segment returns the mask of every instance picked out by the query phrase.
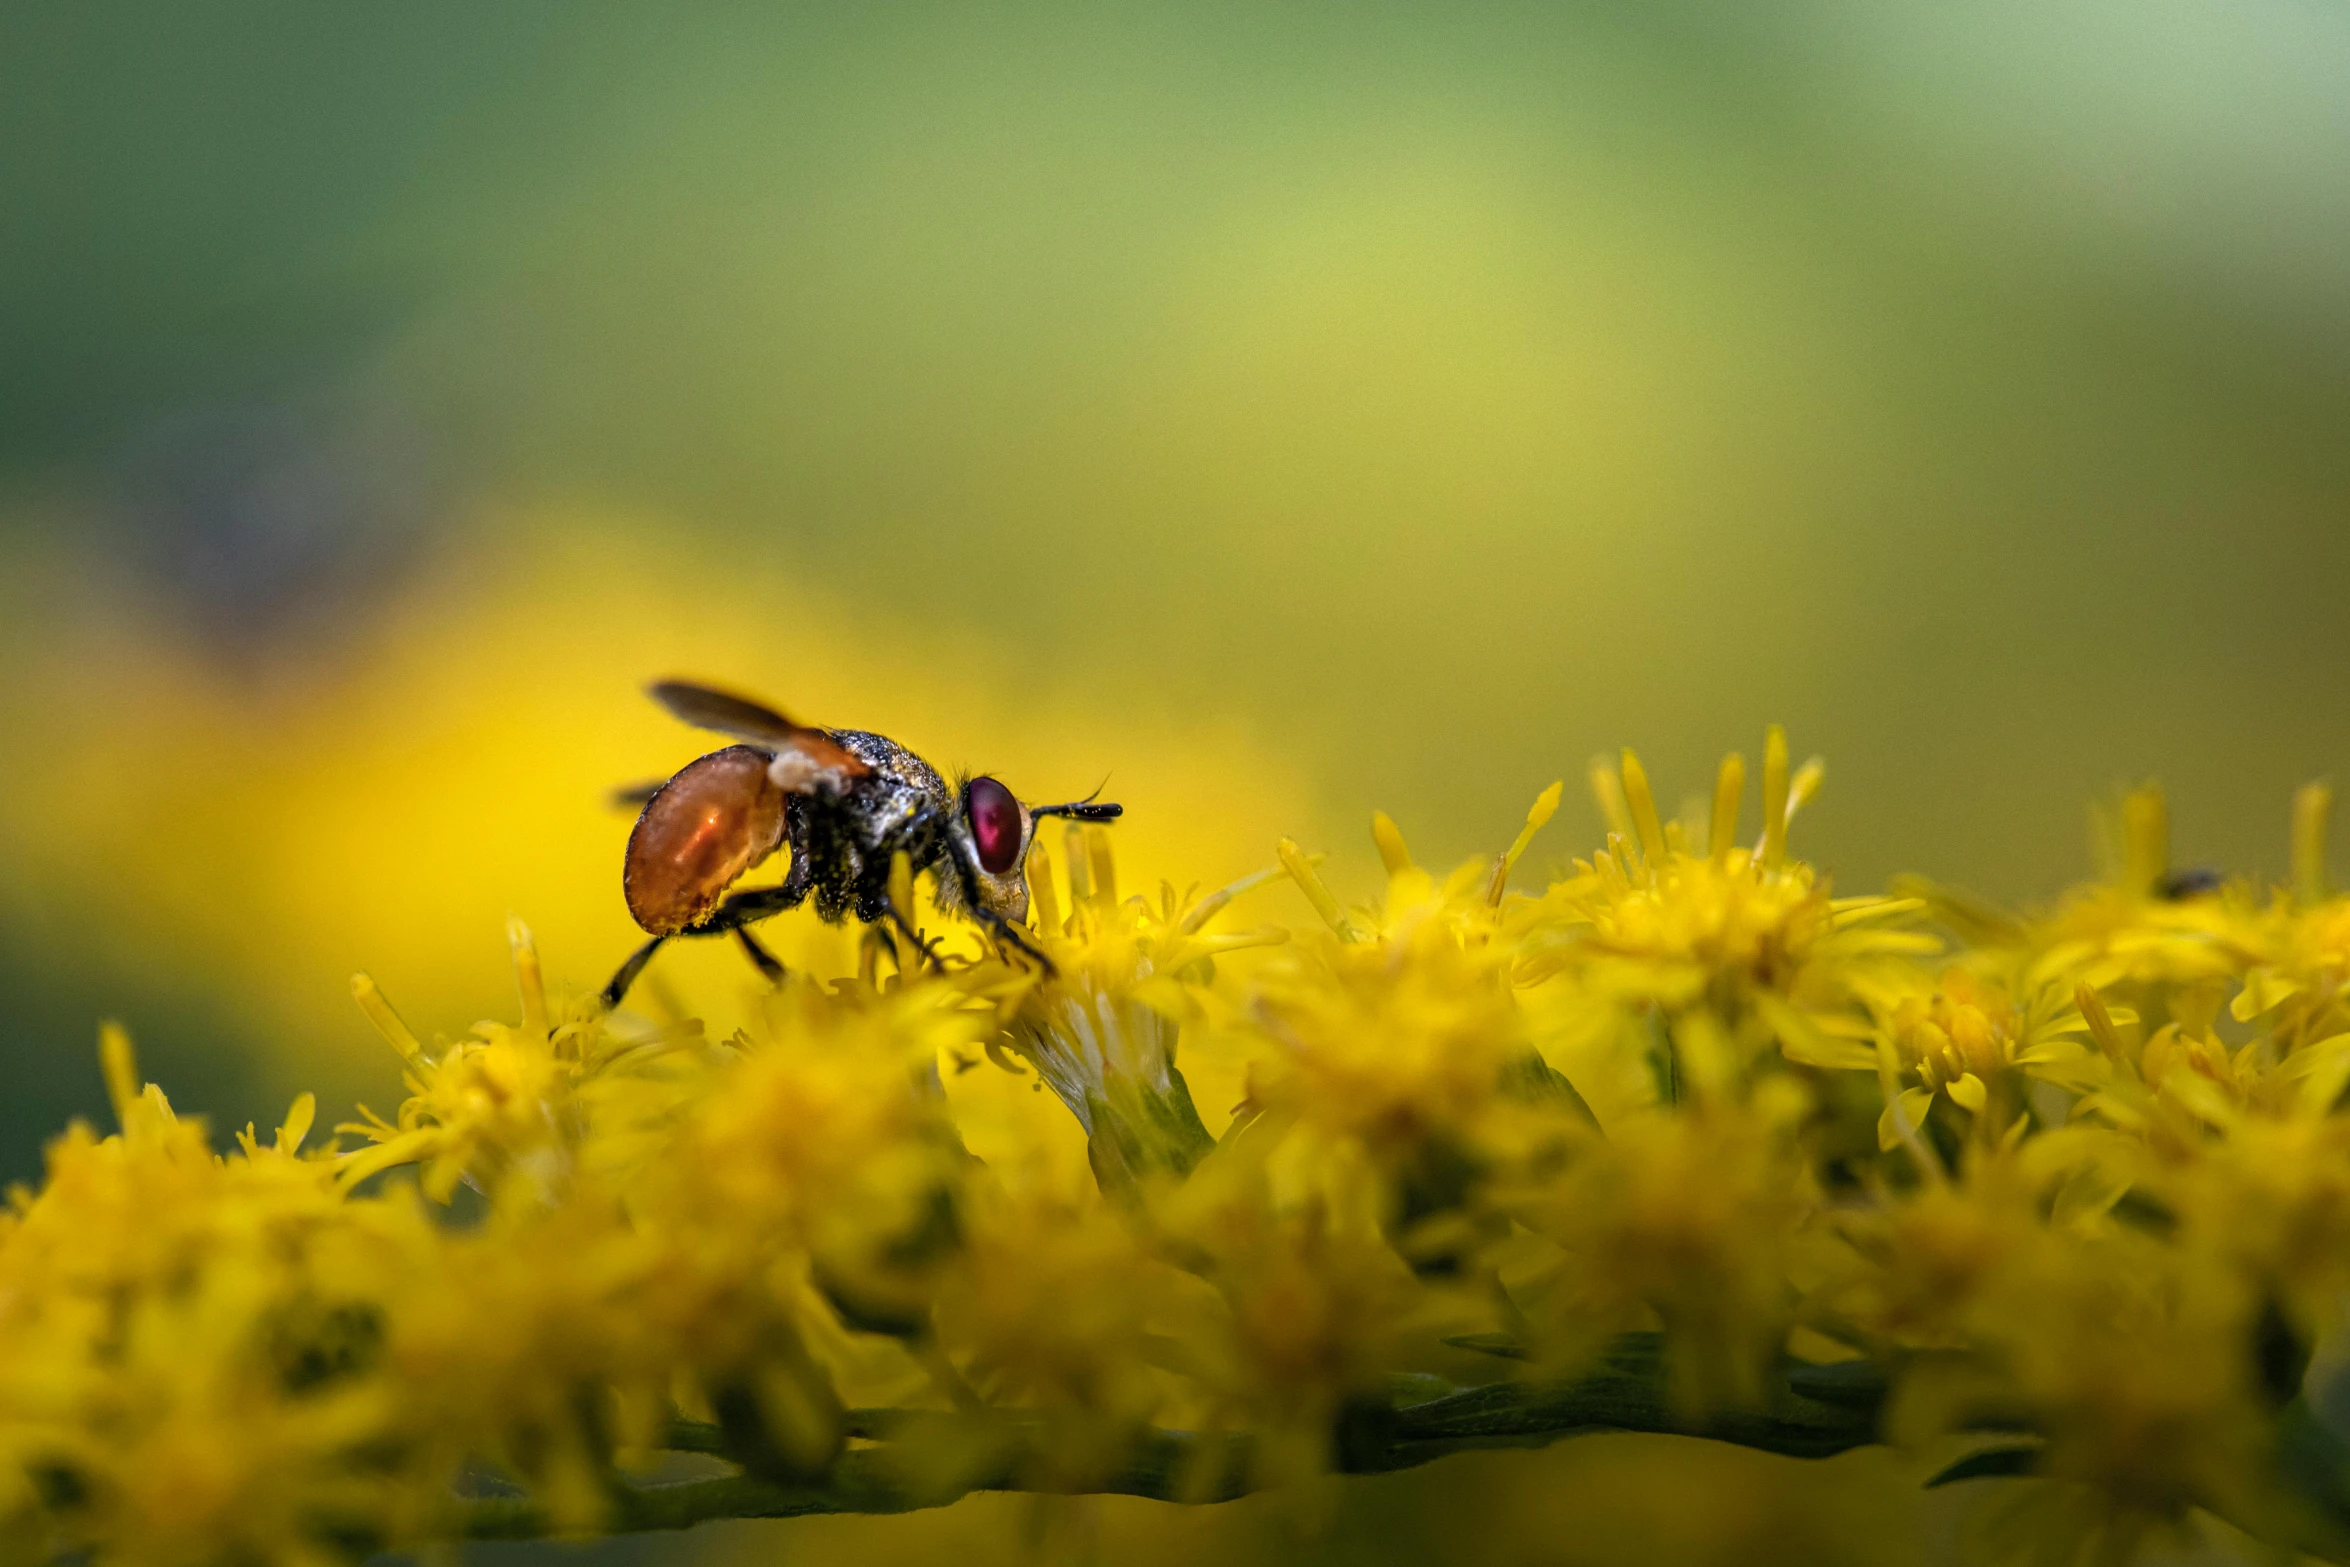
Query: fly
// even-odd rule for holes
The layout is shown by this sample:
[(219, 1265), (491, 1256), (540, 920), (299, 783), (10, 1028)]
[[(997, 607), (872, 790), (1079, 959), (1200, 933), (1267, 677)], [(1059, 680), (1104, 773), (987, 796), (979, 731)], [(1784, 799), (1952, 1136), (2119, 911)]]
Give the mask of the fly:
[[(826, 922), (889, 923), (925, 952), (932, 951), (888, 896), (893, 858), (902, 851), (916, 874), (932, 873), (941, 908), (979, 923), (1005, 945), (1051, 967), (1021, 928), (1030, 904), (1025, 859), (1036, 821), (1055, 816), (1106, 822), (1122, 815), (1122, 806), (1089, 799), (1030, 808), (993, 776), (967, 776), (950, 785), (937, 769), (907, 748), (877, 733), (806, 726), (763, 704), (700, 684), (664, 680), (649, 692), (677, 718), (739, 742), (700, 757), (657, 786), (621, 797), (643, 803), (624, 856), (623, 891), (630, 913), (651, 937), (622, 965), (602, 994), (615, 1007), (660, 947), (674, 937), (733, 936), (766, 979), (779, 980), (785, 969), (748, 926), (812, 900)], [(776, 886), (733, 890), (744, 876), (788, 845), (791, 860), (784, 880)]]

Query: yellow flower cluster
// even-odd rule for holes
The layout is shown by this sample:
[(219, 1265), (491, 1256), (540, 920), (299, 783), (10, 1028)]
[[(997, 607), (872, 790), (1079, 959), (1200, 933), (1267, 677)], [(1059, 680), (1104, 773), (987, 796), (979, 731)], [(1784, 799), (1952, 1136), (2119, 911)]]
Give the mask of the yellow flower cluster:
[[(2300, 1548), (2350, 1552), (2350, 1448), (2311, 1386), (2350, 1296), (2350, 903), (2326, 886), (2322, 789), (2296, 803), (2292, 886), (2271, 890), (2171, 869), (2159, 795), (2124, 802), (2116, 875), (2034, 918), (2002, 914), (1925, 884), (1843, 899), (1788, 850), (1788, 825), (1822, 781), (1771, 732), (1761, 768), (1762, 830), (1740, 837), (1746, 766), (1729, 758), (1703, 820), (1663, 821), (1636, 757), (1593, 770), (1608, 838), (1538, 886), (1512, 887), (1557, 786), (1507, 851), (1440, 874), (1417, 865), (1392, 821), (1374, 820), (1386, 885), (1349, 906), (1294, 843), (1262, 874), (1219, 892), (1120, 897), (1107, 831), (1072, 828), (1065, 855), (1031, 854), (1035, 959), (1014, 952), (900, 968), (878, 940), (854, 976), (786, 978), (730, 1039), (548, 996), (527, 931), (512, 932), (521, 1017), (427, 1049), (363, 977), (356, 996), (406, 1064), (407, 1101), (317, 1142), (306, 1097), (275, 1135), (219, 1152), (139, 1077), (118, 1031), (101, 1041), (121, 1131), (69, 1130), (0, 1223), (0, 1541), (11, 1559), (323, 1562), (441, 1538), (669, 1527), (705, 1518), (931, 1506), (978, 1488), (1112, 1490), (1201, 1502), (1334, 1469), (1362, 1472), (1600, 1427), (1683, 1431), (1805, 1456), (1886, 1441), (1955, 1476), (2025, 1476), (2036, 1543), (2117, 1551), (2201, 1508)], [(1064, 1104), (1086, 1136), (1095, 1185), (1084, 1192), (971, 1154), (941, 1070), (1017, 1073)], [(1246, 1058), (1246, 1098), (1221, 1126), (1201, 1115), (1177, 1059), (1187, 1037)], [(1315, 917), (1304, 930), (1231, 926), (1234, 903), (1286, 879)]]

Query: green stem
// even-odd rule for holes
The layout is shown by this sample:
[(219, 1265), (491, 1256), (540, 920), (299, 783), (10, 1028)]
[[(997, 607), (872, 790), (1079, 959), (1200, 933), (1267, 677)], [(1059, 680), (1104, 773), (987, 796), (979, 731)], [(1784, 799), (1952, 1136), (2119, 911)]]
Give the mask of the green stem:
[[(995, 1456), (954, 1480), (923, 1485), (907, 1478), (936, 1467), (907, 1456), (935, 1450), (937, 1436), (972, 1432), (971, 1417), (932, 1411), (854, 1410), (845, 1417), (848, 1435), (872, 1444), (847, 1451), (819, 1482), (779, 1484), (738, 1475), (667, 1484), (616, 1488), (611, 1532), (679, 1529), (719, 1519), (792, 1517), (820, 1513), (893, 1513), (946, 1505), (976, 1491), (1019, 1490), (1128, 1495), (1183, 1502), (1227, 1501), (1257, 1489), (1249, 1440), (1154, 1429), (1143, 1437), (1120, 1469), (1087, 1484), (1056, 1486), (1036, 1482), (1026, 1456), (1035, 1450), (1035, 1423), (1002, 1418)], [(1798, 1457), (1820, 1457), (1877, 1441), (1872, 1401), (1829, 1401), (1784, 1390), (1772, 1407), (1692, 1425), (1671, 1407), (1653, 1334), (1623, 1340), (1599, 1371), (1566, 1383), (1505, 1383), (1465, 1390), (1403, 1407), (1376, 1405), (1350, 1413), (1338, 1447), (1342, 1471), (1373, 1474), (1409, 1468), (1460, 1452), (1497, 1447), (1534, 1447), (1577, 1434), (1608, 1430), (1682, 1433)], [(463, 1532), (473, 1538), (531, 1538), (550, 1532), (545, 1511), (525, 1497), (466, 1501)], [(725, 1442), (715, 1427), (680, 1421), (668, 1438), (672, 1449), (725, 1456)]]
[[(1251, 1440), (1164, 1430), (1147, 1431), (1118, 1470), (1088, 1483), (1054, 1485), (1037, 1479), (1038, 1423), (1006, 1414), (863, 1408), (845, 1413), (843, 1434), (866, 1445), (850, 1449), (818, 1480), (792, 1485), (733, 1475), (668, 1484), (615, 1487), (609, 1533), (680, 1529), (711, 1521), (843, 1513), (896, 1513), (947, 1505), (977, 1491), (1016, 1491), (1128, 1495), (1189, 1504), (1231, 1500), (1258, 1488)], [(1500, 1382), (1415, 1402), (1355, 1404), (1340, 1419), (1335, 1452), (1342, 1473), (1389, 1473), (1477, 1449), (1538, 1447), (1577, 1435), (1609, 1431), (1667, 1433), (1703, 1438), (1797, 1458), (1821, 1458), (1875, 1442), (1886, 1381), (1865, 1361), (1824, 1367), (1791, 1363), (1769, 1406), (1692, 1422), (1677, 1412), (1668, 1395), (1660, 1336), (1637, 1333), (1618, 1340), (1597, 1370), (1567, 1382)], [(2279, 1499), (2237, 1525), (2330, 1561), (2350, 1561), (2350, 1444), (2319, 1425), (2297, 1401), (2280, 1418)], [(463, 1500), (457, 1534), (480, 1539), (538, 1538), (553, 1532), (545, 1510), (525, 1496)], [(729, 1457), (723, 1433), (714, 1425), (679, 1420), (666, 1439), (670, 1450)], [(950, 1446), (985, 1453), (952, 1479), (916, 1480), (939, 1473), (935, 1455)]]

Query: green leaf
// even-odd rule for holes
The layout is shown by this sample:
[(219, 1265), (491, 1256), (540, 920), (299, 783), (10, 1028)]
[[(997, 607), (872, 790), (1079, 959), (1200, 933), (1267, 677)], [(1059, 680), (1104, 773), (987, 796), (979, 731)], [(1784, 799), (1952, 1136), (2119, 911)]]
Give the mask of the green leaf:
[(1832, 1363), (1796, 1362), (1787, 1371), (1787, 1383), (1793, 1392), (1816, 1401), (1850, 1408), (1873, 1409), (1881, 1406), (1889, 1390), (1889, 1379), (1885, 1368), (1873, 1360), (1860, 1358)]
[(1986, 1449), (1969, 1455), (1948, 1466), (1925, 1483), (1928, 1489), (1971, 1479), (2029, 1477), (2037, 1472), (2037, 1460), (2042, 1450), (2038, 1445)]
[(1496, 1332), (1447, 1336), (1441, 1341), (1450, 1346), (1507, 1359), (1531, 1360), (1530, 1352), (1512, 1335)]

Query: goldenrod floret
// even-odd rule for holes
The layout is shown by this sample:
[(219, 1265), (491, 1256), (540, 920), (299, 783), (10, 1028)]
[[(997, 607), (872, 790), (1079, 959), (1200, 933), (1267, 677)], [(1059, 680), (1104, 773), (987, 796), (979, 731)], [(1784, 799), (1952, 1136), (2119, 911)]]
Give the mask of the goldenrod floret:
[(1765, 757), (1762, 789), (1763, 835), (1757, 854), (1758, 861), (1766, 871), (1777, 871), (1784, 857), (1787, 823), (1792, 813), (1788, 750), (1784, 729), (1774, 723), (1766, 732)]
[(2350, 1281), (2350, 1118), (2327, 1115), (2249, 1119), (2190, 1164), (2168, 1166), (2154, 1187), (2202, 1249), (2282, 1307), (2309, 1340), (2332, 1331)]
[(1644, 1114), (1621, 1122), (1572, 1162), (1553, 1185), (1510, 1206), (1514, 1217), (1559, 1245), (1563, 1254), (1543, 1297), (1529, 1307), (1560, 1354), (1594, 1348), (1608, 1335), (1661, 1324), (1680, 1401), (1691, 1410), (1754, 1405), (1763, 1399), (1767, 1372), (1785, 1340), (1794, 1299), (1788, 1283), (1799, 1227), (1817, 1202), (1794, 1135), (1806, 1097), (1789, 1082), (1751, 1106), (1712, 1105), (1685, 1115)]
[(2073, 977), (2106, 991), (2121, 987), (2181, 987), (2229, 982), (2261, 962), (2269, 933), (2258, 913), (2241, 901), (2225, 895), (2174, 902), (2136, 898), (2113, 888), (2094, 888), (2073, 896), (2038, 939), (2038, 974), (2047, 977)]
[[(1900, 1113), (1912, 1125), (1923, 1125), (1933, 1096), (1942, 1095), (1974, 1116), (1981, 1135), (1997, 1139), (2026, 1108), (2024, 1090), (2013, 1078), (2020, 1074), (2074, 1089), (2099, 1085), (2108, 1069), (2081, 1037), (2091, 1027), (2077, 1000), (2089, 988), (2042, 985), (2019, 1006), (2009, 965), (1995, 958), (1973, 966), (1951, 965), (1930, 979), (1914, 972), (1880, 971), (1855, 977), (1853, 987), (1872, 1013), (1902, 1080), (1916, 1086), (1905, 1091)], [(1890, 1106), (1880, 1128), (1880, 1146), (1891, 1149), (1899, 1137)]]
[(1464, 942), (1432, 902), (1397, 916), (1377, 942), (1345, 943), (1326, 936), (1298, 944), (1294, 958), (1271, 969), (1260, 981), (1257, 1027), (1266, 1044), (1248, 1079), (1252, 1106), (1384, 1149), (1405, 1147), (1432, 1133), (1465, 1134), (1496, 1096), (1504, 1062), (1526, 1046), (1523, 1022), (1502, 977), (1507, 954)]
[(1183, 1188), (1160, 1193), (1152, 1214), (1187, 1265), (1215, 1287), (1224, 1309), (1206, 1341), (1200, 1379), (1212, 1405), (1210, 1424), (1239, 1424), (1258, 1433), (1254, 1464), (1269, 1483), (1317, 1473), (1330, 1465), (1339, 1411), (1352, 1399), (1377, 1396), (1406, 1342), (1478, 1321), (1456, 1302), (1426, 1290), (1385, 1240), (1380, 1182), (1360, 1163), (1316, 1161), (1312, 1170), (1299, 1168), (1299, 1146), (1284, 1150), (1259, 1137), (1212, 1158)]
[(1732, 753), (1724, 759), (1719, 771), (1713, 801), (1708, 840), (1708, 856), (1718, 863), (1724, 862), (1736, 846), (1737, 827), (1745, 779), (1745, 764), (1742, 756)]
[(1869, 1021), (1854, 1007), (1856, 988), (1877, 969), (1937, 951), (1938, 941), (1899, 923), (1922, 907), (1919, 899), (1835, 898), (1808, 865), (1784, 859), (1784, 827), (1822, 776), (1816, 767), (1787, 779), (1783, 738), (1775, 732), (1766, 752), (1766, 839), (1760, 854), (1731, 845), (1744, 766), (1727, 761), (1717, 778), (1712, 846), (1703, 856), (1678, 848), (1636, 853), (1618, 839), (1513, 914), (1508, 924), (1519, 951), (1510, 976), (1519, 987), (1541, 987), (1542, 1035), (1567, 1052), (1596, 1050), (1623, 1060), (1645, 1051), (1656, 1094), (1738, 1092), (1768, 1052), (1805, 1066), (1868, 1070), (1875, 1065)]
[(972, 1194), (961, 1253), (940, 1287), (939, 1313), (941, 1333), (973, 1388), (1002, 1408), (1042, 1414), (1047, 1426), (1031, 1482), (1044, 1486), (1100, 1481), (1123, 1464), (1136, 1438), (1168, 1411), (1178, 1384), (1161, 1367), (1170, 1350), (1194, 1339), (1212, 1298), (1203, 1284), (1150, 1255), (1134, 1228), (1097, 1199), (1085, 1202), (992, 1189)]
[(2296, 792), (2293, 803), (2291, 846), (2292, 884), (2296, 900), (2305, 908), (2325, 902), (2331, 892), (2326, 862), (2328, 833), (2334, 801), (2332, 785), (2322, 781), (2312, 781)]
[(1731, 974), (1768, 986), (1783, 986), (1832, 927), (1828, 893), (1804, 867), (1776, 876), (1753, 875), (1750, 862), (1736, 851), (1721, 864), (1673, 855), (1637, 881), (1606, 853), (1577, 865), (1584, 874), (1551, 887), (1531, 923), (1570, 939), (1538, 947), (1517, 973), (1519, 983), (1533, 983), (1574, 964), (1625, 994), (1671, 1003), (1692, 999), (1716, 974)]
[(1186, 1174), (1212, 1144), (1176, 1062), (1181, 1026), (1201, 1018), (1216, 956), (1287, 939), (1279, 928), (1217, 933), (1206, 928), (1238, 892), (1265, 879), (1261, 875), (1204, 898), (1162, 886), (1159, 901), (1115, 897), (1115, 863), (1108, 834), (1098, 827), (1072, 838), (1068, 861), (1071, 912), (1060, 921), (1047, 857), (1040, 852), (1030, 858), (1032, 886), (1042, 888), (1036, 944), (1053, 966), (1048, 974), (1026, 969), (1006, 976), (978, 975), (977, 992), (994, 999), (1002, 1016), (1005, 1044), (1029, 1065), (1086, 1129), (1093, 1166), (1106, 1185), (1124, 1188), (1145, 1179)]
[[(1671, 999), (1720, 975), (1784, 990), (1817, 946), (1862, 925), (1916, 909), (1916, 901), (1863, 898), (1831, 902), (1827, 888), (1809, 866), (1783, 862), (1783, 827), (1816, 788), (1821, 771), (1807, 764), (1798, 791), (1779, 773), (1766, 773), (1766, 830), (1776, 827), (1762, 852), (1745, 853), (1732, 844), (1744, 766), (1732, 756), (1719, 773), (1712, 815), (1719, 830), (1705, 855), (1647, 848), (1647, 827), (1637, 859), (1613, 847), (1575, 863), (1577, 874), (1555, 883), (1523, 920), (1535, 952), (1520, 968), (1518, 982), (1531, 983), (1578, 962), (1613, 958), (1650, 966), (1659, 999)], [(1835, 944), (1838, 956), (1932, 950), (1931, 943), (1876, 932)], [(1784, 739), (1774, 729), (1769, 758), (1773, 767), (1784, 768)], [(1637, 797), (1648, 798), (1644, 777)]]
[(2171, 884), (2167, 807), (2159, 790), (2149, 787), (2129, 794), (2121, 806), (2114, 880), (2074, 892), (2029, 938), (2034, 951), (2034, 979), (2077, 980), (2106, 993), (2118, 990), (2152, 1020), (2162, 1020), (2175, 993), (2189, 998), (2232, 983), (2266, 961), (2280, 934), (2275, 910), (2263, 907), (2243, 884)]

